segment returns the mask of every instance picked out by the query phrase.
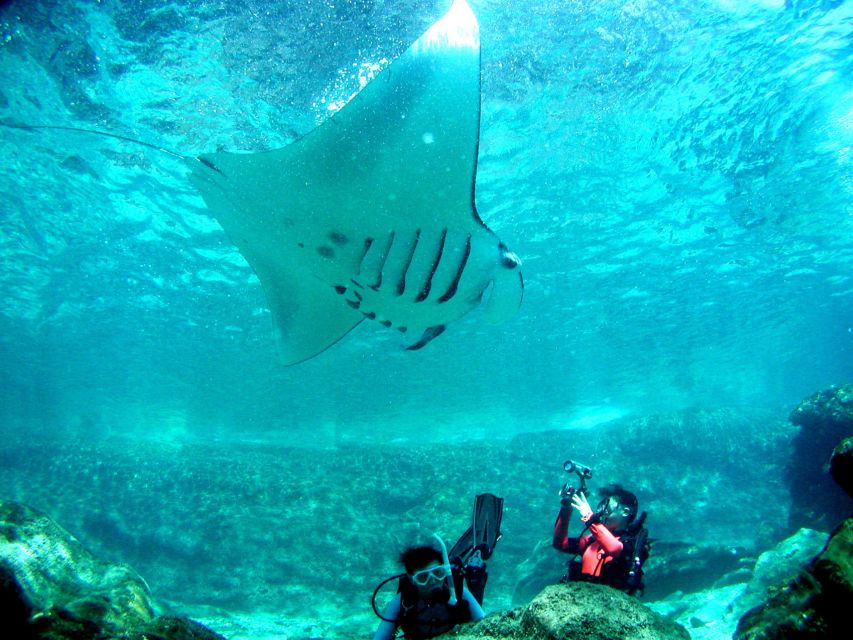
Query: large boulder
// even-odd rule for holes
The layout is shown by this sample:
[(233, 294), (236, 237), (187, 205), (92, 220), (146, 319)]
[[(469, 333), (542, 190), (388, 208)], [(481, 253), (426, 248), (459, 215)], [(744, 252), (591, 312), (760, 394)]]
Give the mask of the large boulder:
[(548, 586), (526, 606), (491, 615), (476, 623), (457, 627), (451, 634), (461, 640), (484, 640), (494, 638), (508, 638), (514, 640), (565, 640), (582, 637), (587, 640), (689, 640), (690, 636), (685, 628), (651, 610), (636, 599), (621, 592), (605, 586), (586, 583), (568, 583)]
[(799, 638), (838, 638), (849, 636), (849, 607), (853, 599), (853, 518), (848, 518), (836, 529), (824, 549), (805, 570), (792, 580), (778, 585), (774, 593), (767, 602), (752, 609), (741, 618), (733, 640), (789, 640)]
[(831, 456), (839, 442), (853, 435), (853, 384), (846, 384), (815, 393), (801, 402), (790, 415), (790, 421), (801, 428), (793, 439), (794, 451), (785, 476), (793, 499), (788, 523), (791, 530), (806, 527), (830, 531), (842, 520), (853, 512), (853, 502), (847, 492), (838, 485), (829, 474)]
[(70, 534), (44, 515), (20, 503), (0, 501), (0, 609), (7, 613), (12, 636), (21, 640), (38, 639), (116, 638), (139, 639), (147, 636), (171, 640), (194, 638), (198, 640), (221, 640), (221, 636), (192, 621), (180, 617), (156, 615), (154, 602), (145, 581), (129, 567), (105, 562), (93, 556)]

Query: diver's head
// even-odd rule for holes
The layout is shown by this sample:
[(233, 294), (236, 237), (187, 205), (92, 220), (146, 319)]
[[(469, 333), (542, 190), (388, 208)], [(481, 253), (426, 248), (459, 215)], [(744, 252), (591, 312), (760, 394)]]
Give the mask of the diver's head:
[(638, 511), (638, 501), (636, 495), (624, 489), (620, 485), (614, 484), (603, 488), (600, 492), (602, 498), (597, 507), (596, 512), (601, 522), (609, 529), (614, 532), (624, 531), (635, 519)]
[(409, 582), (418, 590), (419, 597), (432, 602), (447, 601), (450, 594), (447, 579), (451, 574), (451, 568), (444, 563), (443, 555), (440, 550), (430, 545), (420, 545), (407, 548), (400, 556), (400, 562), (404, 565)]

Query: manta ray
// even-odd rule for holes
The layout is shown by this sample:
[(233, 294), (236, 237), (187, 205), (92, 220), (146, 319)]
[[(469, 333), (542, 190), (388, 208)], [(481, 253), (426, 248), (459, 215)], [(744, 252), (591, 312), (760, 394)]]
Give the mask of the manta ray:
[(407, 349), (419, 349), (444, 331), (447, 325), (482, 305), (484, 318), (496, 323), (512, 317), (522, 303), (523, 287), (519, 258), (483, 223), (474, 204), (480, 121), (480, 50), (478, 21), (465, 0), (455, 0), (447, 13), (316, 129), (280, 149), (257, 153), (221, 152), (182, 157), (190, 168), (190, 179), (221, 226), (259, 278), (275, 323), (283, 365), (295, 365), (319, 355), (366, 319), (418, 337)]
[(284, 363), (293, 364), (312, 358), (335, 343), (366, 318), (403, 332), (423, 332), (408, 349), (418, 349), (445, 330), (446, 325), (480, 305), (483, 297), (485, 318), (498, 322), (514, 315), (521, 302), (523, 286), (519, 260), (480, 219), (474, 202), (480, 122), (480, 51), (478, 22), (465, 0), (455, 0), (448, 12), (329, 119), (308, 134), (279, 150), (253, 154), (209, 153), (190, 161), (191, 179), (219, 223), (258, 276), (279, 332)]

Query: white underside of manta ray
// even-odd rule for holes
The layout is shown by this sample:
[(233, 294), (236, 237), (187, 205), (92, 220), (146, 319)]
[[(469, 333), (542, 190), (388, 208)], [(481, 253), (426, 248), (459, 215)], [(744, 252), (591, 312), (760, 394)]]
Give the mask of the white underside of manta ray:
[(408, 349), (418, 349), (442, 332), (445, 326), (483, 303), (485, 318), (496, 323), (512, 316), (521, 304), (523, 285), (519, 260), (479, 218), (474, 201), (480, 114), (480, 65), (479, 26), (465, 0), (455, 0), (449, 12), (321, 126), (280, 150), (253, 154), (215, 153), (188, 159), (192, 180), (220, 224), (259, 277), (279, 333), (284, 364), (296, 364), (320, 354), (366, 318), (419, 337)]

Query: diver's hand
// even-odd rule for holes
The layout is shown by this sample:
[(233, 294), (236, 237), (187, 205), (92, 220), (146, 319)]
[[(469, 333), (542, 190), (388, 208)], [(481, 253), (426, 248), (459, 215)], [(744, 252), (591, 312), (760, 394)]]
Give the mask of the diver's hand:
[(582, 493), (576, 493), (572, 498), (572, 506), (579, 511), (580, 515), (582, 521), (587, 522), (592, 517), (593, 513), (584, 494)]
[(575, 492), (575, 488), (571, 486), (567, 482), (562, 488), (560, 492), (561, 506), (566, 507), (571, 507), (571, 499)]

